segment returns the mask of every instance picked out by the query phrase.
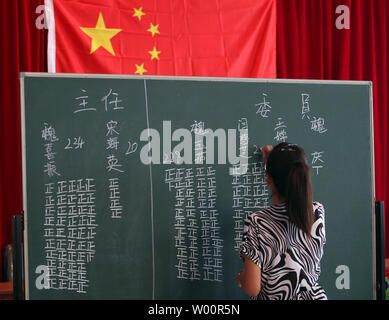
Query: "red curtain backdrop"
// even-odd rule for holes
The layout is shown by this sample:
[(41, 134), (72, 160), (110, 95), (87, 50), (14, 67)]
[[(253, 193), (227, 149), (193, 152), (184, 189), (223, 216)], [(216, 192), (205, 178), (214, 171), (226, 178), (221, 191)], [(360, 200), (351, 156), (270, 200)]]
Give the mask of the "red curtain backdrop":
[[(387, 95), (388, 83), (389, 2), (385, 0), (277, 0), (277, 69), (279, 78), (358, 80), (373, 80), (374, 100), (376, 194), (377, 200), (384, 200), (386, 205), (386, 255), (389, 256), (389, 221), (388, 210), (389, 206), (388, 187), (389, 176), (388, 167), (388, 99)], [(46, 31), (36, 27), (35, 22), (39, 15), (35, 13), (37, 6), (43, 4), (43, 0), (1, 0), (0, 39), (1, 43), (0, 58), (1, 71), (0, 86), (0, 243), (0, 250), (11, 241), (11, 216), (22, 211), (21, 186), (19, 88), (18, 76), (20, 71), (46, 71)], [(349, 30), (340, 30), (335, 27), (337, 15), (335, 11), (338, 5), (348, 5), (351, 21)]]
[[(302, 79), (354, 80), (367, 80), (373, 82), (375, 169), (376, 201), (385, 201), (386, 241), (386, 256), (389, 256), (389, 188), (388, 183), (389, 179), (388, 162), (389, 158), (388, 139), (388, 84), (389, 4), (388, 0), (278, 0), (277, 5), (277, 78)], [(336, 8), (340, 5), (346, 5), (349, 9), (350, 29), (337, 29), (336, 20), (341, 14), (336, 14)]]
[[(1, 45), (0, 56), (1, 73), (0, 84), (0, 189), (0, 257), (2, 262), (3, 247), (12, 241), (11, 219), (12, 215), (20, 214), (22, 209), (21, 178), (20, 124), (19, 99), (19, 72), (26, 71), (46, 71), (46, 30), (36, 28), (35, 21), (39, 15), (35, 13), (36, 8), (44, 2), (43, 0), (0, 0), (0, 7), (1, 16), (0, 23), (0, 41)], [(0, 281), (2, 277), (0, 271)], [(1, 272), (2, 263), (0, 263)]]

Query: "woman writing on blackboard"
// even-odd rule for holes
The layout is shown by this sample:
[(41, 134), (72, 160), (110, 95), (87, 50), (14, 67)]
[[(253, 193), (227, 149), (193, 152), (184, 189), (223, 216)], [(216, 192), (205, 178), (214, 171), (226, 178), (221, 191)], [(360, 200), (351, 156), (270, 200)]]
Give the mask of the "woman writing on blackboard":
[(236, 278), (238, 286), (242, 288), (246, 294), (257, 299), (327, 299), (326, 293), (317, 282), (320, 274), (320, 261), (323, 254), (323, 247), (325, 243), (325, 235), (324, 208), (319, 202), (312, 202), (312, 196), (310, 172), (304, 150), (295, 144), (282, 143), (274, 147), (266, 146), (261, 149), (266, 169), (266, 180), (273, 197), (273, 205), (266, 209), (252, 214), (246, 218), (243, 238), (240, 249), (240, 255), (244, 262), (244, 269), (238, 272)]

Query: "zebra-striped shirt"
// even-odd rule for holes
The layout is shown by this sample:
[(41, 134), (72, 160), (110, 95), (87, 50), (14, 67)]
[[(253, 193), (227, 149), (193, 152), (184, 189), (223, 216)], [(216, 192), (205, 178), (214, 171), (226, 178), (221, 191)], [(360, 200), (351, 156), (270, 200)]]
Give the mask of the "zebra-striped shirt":
[(325, 209), (318, 201), (313, 203), (315, 219), (311, 231), (311, 237), (307, 237), (305, 233), (289, 220), (285, 204), (273, 205), (266, 209), (252, 214), (245, 220), (244, 234), (240, 249), (241, 258), (246, 256), (260, 267), (262, 276), (261, 283), (261, 289), (257, 299), (295, 299), (299, 300), (312, 299), (327, 299), (326, 293), (317, 282), (320, 274), (320, 263), (323, 253), (323, 247), (326, 241), (325, 232)]

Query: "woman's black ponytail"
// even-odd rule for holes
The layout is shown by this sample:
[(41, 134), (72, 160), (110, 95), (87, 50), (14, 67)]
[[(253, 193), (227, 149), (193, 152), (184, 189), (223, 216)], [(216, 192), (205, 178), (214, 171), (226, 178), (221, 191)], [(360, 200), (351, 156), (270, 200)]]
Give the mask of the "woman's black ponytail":
[(312, 190), (311, 186), (310, 171), (309, 167), (303, 161), (297, 161), (292, 164), (287, 180), (286, 195), (286, 205), (290, 220), (298, 227), (301, 229), (309, 236), (312, 228), (313, 220)]
[(296, 145), (285, 143), (281, 143), (274, 148), (269, 155), (266, 166), (266, 171), (273, 180), (278, 193), (281, 197), (285, 198), (287, 210), (291, 222), (301, 229), (306, 235), (310, 236), (312, 225), (314, 220), (313, 211), (312, 187), (311, 184), (310, 169), (307, 164), (306, 156), (304, 150)]

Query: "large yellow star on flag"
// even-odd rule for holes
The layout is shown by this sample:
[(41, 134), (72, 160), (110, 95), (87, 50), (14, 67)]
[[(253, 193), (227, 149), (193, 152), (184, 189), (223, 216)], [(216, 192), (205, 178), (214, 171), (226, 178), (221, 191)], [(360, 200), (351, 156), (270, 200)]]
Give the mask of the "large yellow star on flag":
[(155, 59), (159, 60), (159, 55), (161, 52), (162, 51), (157, 51), (156, 47), (154, 46), (152, 51), (148, 51), (148, 52), (151, 56), (151, 60)]
[(150, 27), (147, 31), (152, 33), (152, 38), (153, 36), (154, 38), (155, 34), (160, 34), (159, 29), (158, 31), (159, 26), (158, 24), (156, 25), (152, 25), (154, 24), (150, 23)]
[(101, 47), (105, 49), (110, 53), (115, 56), (115, 52), (114, 51), (111, 43), (111, 39), (117, 34), (123, 30), (121, 29), (106, 28), (102, 13), (100, 12), (97, 23), (95, 28), (81, 27), (79, 28), (92, 39), (90, 54), (91, 54)]

